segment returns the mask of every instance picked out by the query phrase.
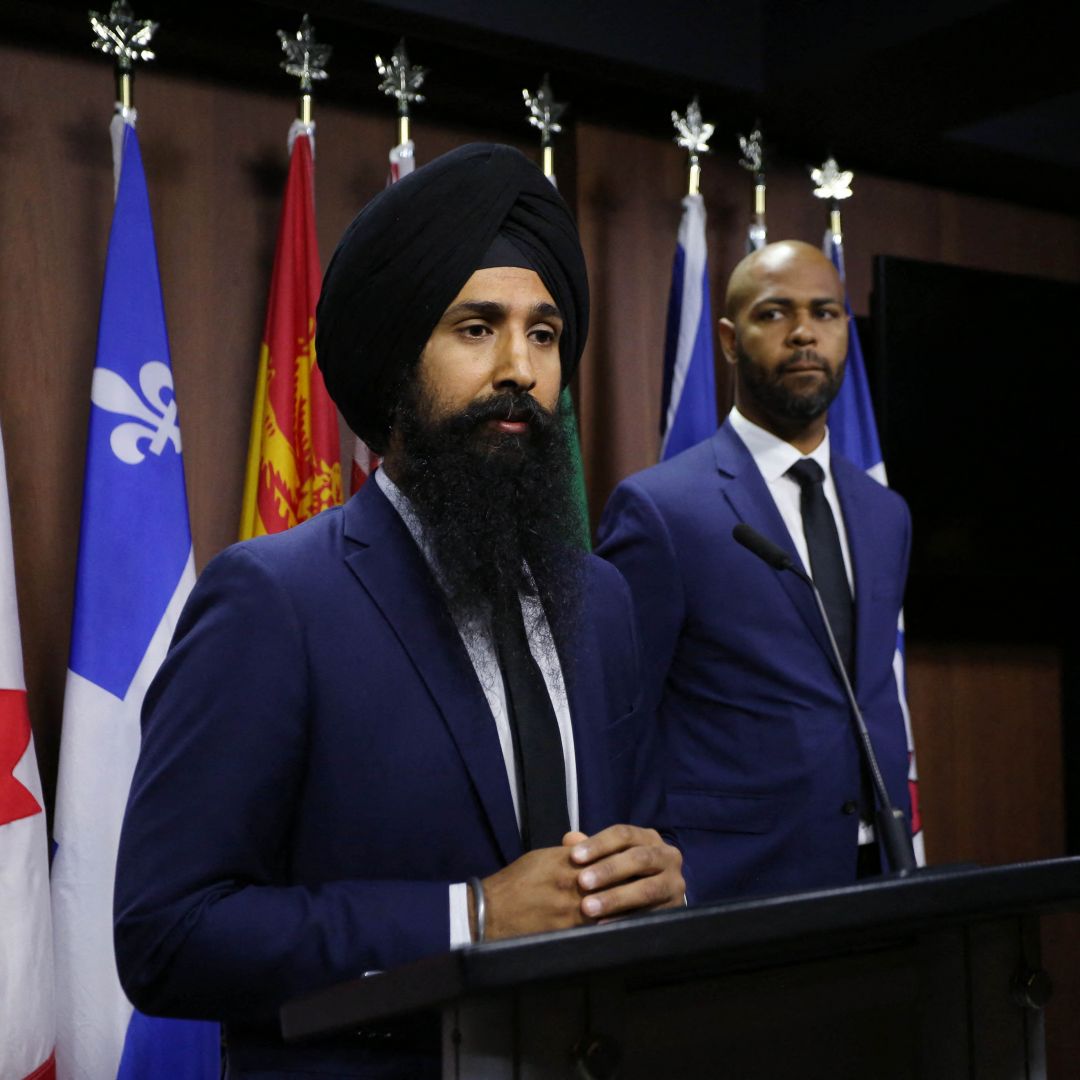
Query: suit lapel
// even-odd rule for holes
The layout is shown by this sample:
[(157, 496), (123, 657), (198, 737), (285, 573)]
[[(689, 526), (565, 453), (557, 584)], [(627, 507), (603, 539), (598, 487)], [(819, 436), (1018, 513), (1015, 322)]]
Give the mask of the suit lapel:
[(492, 714), (467, 652), (428, 565), (399, 515), (373, 479), (346, 506), (344, 516), (346, 563), (381, 612), (411, 660), (437, 706), (460, 753), (490, 823), (503, 859), (508, 863), (523, 853), (504, 763)]
[[(723, 486), (723, 493), (738, 518), (784, 549), (799, 567), (803, 565), (787, 527), (752, 456), (729, 422), (725, 421), (713, 437), (717, 470), (731, 481)], [(832, 664), (832, 653), (825, 628), (811, 590), (791, 572), (775, 571), (776, 578)]]

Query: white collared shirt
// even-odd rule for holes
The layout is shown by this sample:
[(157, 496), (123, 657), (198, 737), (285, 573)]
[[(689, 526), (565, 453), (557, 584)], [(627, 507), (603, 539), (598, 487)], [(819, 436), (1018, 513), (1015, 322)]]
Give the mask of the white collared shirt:
[(853, 599), (855, 595), (855, 584), (845, 524), (831, 470), (830, 440), (827, 427), (822, 441), (809, 455), (804, 455), (795, 447), (749, 420), (733, 406), (729, 415), (732, 426), (751, 454), (774, 500), (806, 571), (810, 573), (810, 559), (803, 526), (801, 507), (801, 489), (798, 483), (788, 472), (792, 465), (805, 458), (817, 461), (824, 473), (824, 492), (836, 522), (846, 572)]
[[(528, 636), (530, 650), (544, 679), (557, 721), (562, 742), (570, 829), (575, 832), (579, 826), (579, 809), (575, 750), (568, 698), (554, 642), (547, 621), (534, 598), (521, 597), (524, 625), (535, 629)], [(464, 626), (458, 621), (457, 626), (494, 718), (516, 818), (520, 831), (521, 817), (513, 742), (504, 682), (489, 627)], [(423, 526), (404, 493), (380, 467), (375, 472), (374, 479), (404, 522), (437, 578), (439, 574), (424, 538)], [(471, 943), (468, 915), (467, 884), (458, 883), (450, 885), (450, 948)]]

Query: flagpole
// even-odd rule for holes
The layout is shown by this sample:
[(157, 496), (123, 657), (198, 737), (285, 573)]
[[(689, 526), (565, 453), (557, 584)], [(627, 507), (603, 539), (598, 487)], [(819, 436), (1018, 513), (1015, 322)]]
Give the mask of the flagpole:
[(683, 214), (679, 227), (668, 308), (660, 408), (660, 460), (664, 460), (712, 435), (717, 425), (714, 350), (708, 268), (705, 203), (700, 190), (702, 155), (711, 152), (708, 142), (716, 128), (703, 120), (698, 99), (695, 95), (683, 117), (674, 111), (670, 114), (676, 132), (675, 143), (687, 151), (689, 164), (687, 194), (682, 198)]
[[(887, 478), (857, 326), (853, 319), (845, 285), (845, 310), (850, 320), (848, 350), (845, 359), (846, 373), (839, 392), (829, 409), (829, 432), (833, 452), (841, 454), (879, 482), (887, 485)], [(819, 168), (809, 168), (816, 198), (827, 201), (829, 206), (829, 226), (825, 238), (825, 252), (836, 268), (842, 282), (845, 276), (841, 204), (852, 196), (853, 171), (841, 170), (831, 154)], [(905, 637), (901, 610), (898, 624), (893, 666), (899, 706), (904, 722), (908, 753), (908, 777), (911, 812), (910, 819), (913, 845), (918, 865), (925, 865), (925, 851), (919, 802), (918, 774), (910, 712), (907, 701), (905, 669)]]
[(809, 169), (811, 178), (815, 185), (813, 192), (814, 197), (829, 201), (829, 236), (838, 253), (839, 259), (838, 270), (843, 278), (841, 202), (851, 197), (853, 193), (851, 186), (853, 175), (852, 171), (844, 171), (840, 169), (834, 157), (830, 155), (820, 167)]
[[(413, 166), (413, 150), (410, 127), (410, 104), (425, 102), (425, 96), (420, 91), (428, 72), (427, 68), (409, 63), (404, 39), (401, 39), (387, 62), (380, 55), (375, 56), (376, 67), (381, 79), (379, 89), (386, 95), (396, 99), (398, 114), (398, 144), (396, 148), (396, 161), (392, 153), (392, 167), (396, 162), (398, 174), (394, 179), (411, 171)], [(406, 160), (407, 166), (401, 167)]]
[(332, 46), (318, 43), (308, 15), (304, 13), (299, 29), (292, 36), (281, 30), (276, 31), (286, 58), (281, 63), (281, 68), (288, 74), (298, 78), (300, 94), (299, 121), (309, 128), (312, 124), (313, 82), (327, 79), (326, 65), (332, 53)]
[(677, 133), (675, 140), (677, 145), (687, 150), (689, 157), (688, 195), (700, 196), (700, 180), (701, 174), (700, 155), (712, 152), (707, 143), (715, 131), (714, 125), (703, 121), (698, 97), (696, 95), (688, 106), (685, 116), (680, 116), (675, 110), (670, 114)]
[(563, 130), (559, 121), (566, 107), (566, 103), (557, 103), (554, 99), (549, 80), (549, 75), (545, 73), (539, 90), (533, 95), (527, 88), (522, 91), (524, 102), (529, 111), (527, 122), (541, 133), (542, 167), (544, 175), (557, 187), (554, 165), (554, 154), (552, 135), (559, 133)]
[(117, 112), (126, 118), (133, 109), (133, 79), (135, 62), (155, 60), (155, 53), (148, 47), (159, 24), (150, 20), (136, 20), (126, 0), (114, 0), (107, 15), (92, 11), (88, 15), (96, 38), (90, 43), (93, 48), (113, 58), (117, 85)]
[(765, 157), (760, 123), (757, 123), (749, 136), (737, 136), (742, 154), (739, 165), (751, 173), (754, 178), (753, 212), (748, 232), (748, 248), (753, 251), (764, 247), (767, 241)]
[[(377, 54), (374, 62), (380, 78), (379, 91), (396, 100), (398, 119), (398, 142), (389, 152), (390, 183), (394, 183), (413, 171), (415, 164), (415, 149), (411, 138), (410, 105), (426, 101), (421, 88), (428, 72), (427, 68), (411, 64), (402, 38), (387, 61)], [(355, 494), (379, 465), (379, 458), (355, 432), (352, 442), (350, 478), (350, 493)]]
[[(546, 72), (539, 88), (535, 94), (526, 89), (521, 92), (528, 112), (527, 123), (540, 132), (543, 174), (554, 187), (558, 187), (554, 164), (554, 148), (552, 136), (562, 131), (560, 119), (568, 105), (556, 102), (550, 84), (549, 76)], [(577, 417), (570, 386), (566, 384), (561, 391), (557, 405), (558, 412), (572, 455), (572, 478), (579, 514), (580, 542), (585, 551), (591, 550), (591, 531), (589, 521), (588, 500)]]

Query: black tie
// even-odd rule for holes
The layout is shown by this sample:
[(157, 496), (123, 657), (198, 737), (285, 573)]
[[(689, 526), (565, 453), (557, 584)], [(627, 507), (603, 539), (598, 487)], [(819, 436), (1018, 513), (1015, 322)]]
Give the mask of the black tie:
[(517, 771), (522, 839), (525, 850), (559, 845), (569, 828), (563, 747), (558, 724), (544, 679), (530, 651), (519, 604), (511, 604), (509, 611), (495, 616), (493, 626), (496, 648), (506, 691), (508, 714), (513, 738)]
[(809, 552), (811, 576), (821, 595), (840, 653), (850, 676), (853, 672), (853, 604), (835, 519), (825, 494), (823, 485), (825, 474), (821, 466), (813, 459), (804, 458), (789, 468), (788, 473), (801, 487), (801, 512), (804, 532)]

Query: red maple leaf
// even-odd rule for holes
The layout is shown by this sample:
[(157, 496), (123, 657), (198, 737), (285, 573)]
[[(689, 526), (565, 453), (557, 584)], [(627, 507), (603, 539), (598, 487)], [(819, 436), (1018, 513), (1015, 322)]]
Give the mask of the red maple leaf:
[(41, 812), (41, 807), (28, 789), (14, 777), (13, 772), (29, 745), (31, 732), (25, 692), (20, 690), (0, 690), (0, 826)]

